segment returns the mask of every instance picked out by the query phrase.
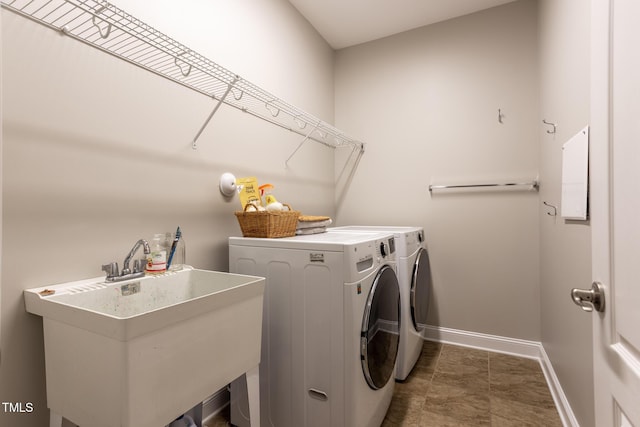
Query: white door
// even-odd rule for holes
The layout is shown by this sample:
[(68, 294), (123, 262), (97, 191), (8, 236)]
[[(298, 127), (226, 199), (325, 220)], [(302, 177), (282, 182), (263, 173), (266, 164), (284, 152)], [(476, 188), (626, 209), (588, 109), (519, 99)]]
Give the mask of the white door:
[(603, 283), (606, 298), (604, 312), (593, 311), (595, 404), (596, 427), (623, 426), (640, 427), (640, 4), (639, 0), (592, 0), (591, 162), (590, 167), (593, 280)]

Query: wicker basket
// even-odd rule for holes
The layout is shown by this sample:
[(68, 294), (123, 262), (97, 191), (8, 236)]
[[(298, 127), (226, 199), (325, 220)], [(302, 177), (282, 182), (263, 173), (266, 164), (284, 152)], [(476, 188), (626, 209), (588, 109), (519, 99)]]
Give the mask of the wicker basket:
[(240, 211), (234, 212), (237, 218), (244, 237), (277, 238), (294, 236), (296, 231), (298, 218), (301, 212), (292, 210), (290, 206), (285, 204), (290, 209), (287, 211), (255, 211), (247, 212), (246, 209), (252, 204), (247, 204), (244, 211)]

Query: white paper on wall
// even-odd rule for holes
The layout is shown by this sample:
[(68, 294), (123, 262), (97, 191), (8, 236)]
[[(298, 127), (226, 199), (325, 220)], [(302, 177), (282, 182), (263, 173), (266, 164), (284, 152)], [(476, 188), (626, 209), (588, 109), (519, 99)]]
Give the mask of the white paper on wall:
[(563, 218), (576, 220), (586, 220), (588, 213), (587, 207), (588, 199), (588, 155), (589, 127), (587, 126), (579, 132), (563, 145), (562, 168), (562, 185), (561, 208), (561, 215)]

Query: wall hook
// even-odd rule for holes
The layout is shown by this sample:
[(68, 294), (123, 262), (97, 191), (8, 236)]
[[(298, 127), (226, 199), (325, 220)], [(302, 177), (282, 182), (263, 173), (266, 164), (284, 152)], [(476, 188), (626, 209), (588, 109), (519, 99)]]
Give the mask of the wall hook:
[(306, 128), (307, 124), (306, 122), (301, 119), (300, 120), (300, 115), (296, 115), (298, 116), (294, 117), (294, 120), (297, 125), (301, 130), (305, 128)]
[[(179, 64), (179, 58), (180, 56), (185, 54), (185, 52), (182, 52), (175, 57), (174, 60), (175, 65), (179, 68), (181, 72), (184, 77), (188, 77), (191, 71), (192, 67), (190, 64), (187, 64), (182, 61), (181, 60)], [(184, 68), (183, 65), (187, 65)]]
[(547, 212), (547, 215), (552, 216), (557, 216), (557, 207), (553, 205), (548, 203), (545, 201), (543, 201), (543, 204), (553, 209), (553, 213), (549, 212)]
[(105, 6), (101, 6), (99, 9), (98, 8), (92, 18), (92, 22), (94, 26), (98, 29), (100, 36), (104, 39), (108, 38), (112, 27), (111, 23), (107, 23), (107, 26), (105, 31), (103, 33), (103, 29), (98, 25), (96, 18), (97, 20), (97, 15), (101, 14), (102, 12), (105, 8)]
[(554, 123), (548, 122), (544, 119), (543, 118), (542, 122), (547, 125), (549, 125), (553, 127), (553, 130), (547, 130), (546, 132), (549, 134), (555, 134), (556, 132), (556, 126), (558, 126)]
[(503, 119), (504, 115), (501, 113), (501, 109), (498, 109), (498, 122), (502, 124), (503, 123)]
[(269, 101), (265, 103), (265, 106), (270, 112), (273, 117), (277, 117), (279, 115), (280, 111), (280, 109), (270, 103), (273, 101)]
[(317, 124), (315, 129), (320, 137), (323, 139), (326, 139), (328, 135), (328, 133), (327, 132), (323, 132), (318, 128), (319, 126), (319, 124)]
[(234, 98), (236, 101), (240, 101), (242, 98), (244, 94), (244, 91), (239, 91), (239, 95), (235, 95), (237, 94), (232, 90), (232, 95), (233, 93)]

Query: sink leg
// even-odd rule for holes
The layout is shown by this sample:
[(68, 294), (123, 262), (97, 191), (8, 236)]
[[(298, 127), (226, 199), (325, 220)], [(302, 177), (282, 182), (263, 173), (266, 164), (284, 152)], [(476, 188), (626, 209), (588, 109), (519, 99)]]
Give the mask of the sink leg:
[(246, 372), (247, 393), (248, 395), (250, 423), (251, 427), (260, 427), (260, 408), (259, 385), (259, 368), (258, 366)]
[(61, 415), (51, 410), (50, 411), (50, 422), (49, 426), (52, 427), (62, 427), (62, 420), (63, 420)]

